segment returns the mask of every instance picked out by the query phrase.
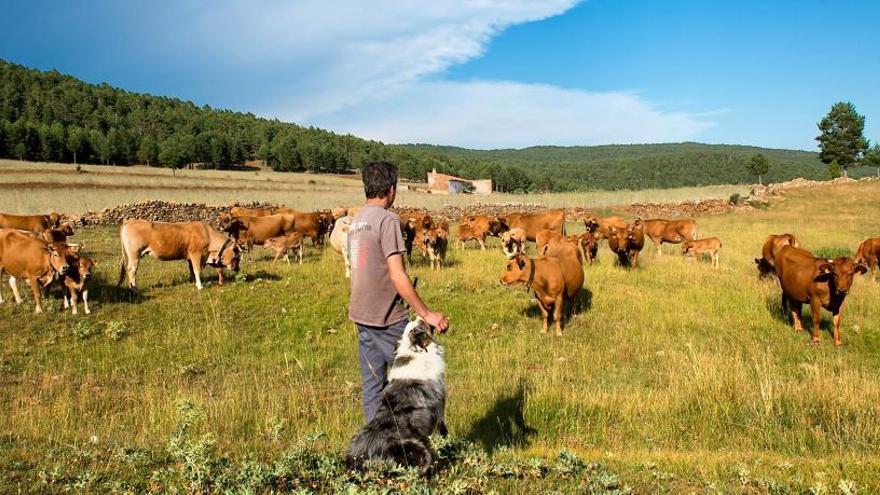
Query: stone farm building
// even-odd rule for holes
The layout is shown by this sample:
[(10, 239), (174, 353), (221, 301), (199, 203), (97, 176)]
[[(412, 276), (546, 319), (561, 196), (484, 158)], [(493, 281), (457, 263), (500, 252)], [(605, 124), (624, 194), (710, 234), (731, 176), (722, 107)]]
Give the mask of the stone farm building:
[(476, 180), (470, 180), (457, 177), (436, 172), (436, 168), (432, 171), (427, 174), (428, 191), (432, 194), (459, 194), (467, 192), (468, 185), (472, 186), (472, 193), (477, 194), (492, 194), (493, 190), (492, 179)]

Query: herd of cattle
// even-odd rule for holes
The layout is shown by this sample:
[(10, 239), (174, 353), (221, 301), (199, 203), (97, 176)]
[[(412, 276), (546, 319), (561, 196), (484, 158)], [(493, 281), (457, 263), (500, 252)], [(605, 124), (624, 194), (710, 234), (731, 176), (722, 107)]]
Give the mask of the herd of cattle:
[[(682, 244), (682, 255), (693, 257), (706, 253), (717, 268), (722, 241), (716, 237), (697, 239), (697, 225), (693, 219), (668, 220), (656, 219), (627, 221), (620, 217), (591, 217), (584, 220), (585, 232), (566, 236), (564, 210), (551, 210), (539, 213), (514, 213), (499, 216), (473, 215), (462, 218), (456, 232), (457, 245), (464, 250), (468, 241), (476, 241), (484, 251), (488, 237), (497, 237), (508, 261), (499, 281), (504, 285), (522, 285), (535, 295), (543, 317), (542, 332), (554, 321), (556, 334), (561, 336), (566, 313), (570, 312), (584, 283), (584, 263), (595, 263), (600, 241), (605, 241), (622, 267), (637, 267), (647, 237), (651, 240), (660, 256), (662, 243)], [(129, 288), (135, 290), (139, 260), (147, 254), (164, 261), (184, 260), (198, 289), (202, 289), (201, 272), (206, 265), (216, 269), (219, 284), (223, 284), (223, 269), (238, 271), (242, 253), (250, 253), (254, 245), (275, 251), (274, 264), (283, 254), (288, 263), (291, 251), (303, 262), (304, 238), (310, 238), (313, 246), (321, 246), (328, 234), (331, 246), (342, 255), (348, 277), (350, 268), (347, 245), (348, 228), (359, 207), (306, 212), (283, 208), (232, 208), (220, 217), (217, 229), (205, 222), (162, 223), (136, 219), (127, 220), (120, 225), (121, 261), (118, 285), (127, 278)], [(88, 315), (88, 281), (97, 262), (82, 255), (81, 246), (66, 241), (75, 232), (62, 214), (28, 216), (0, 214), (0, 278), (6, 272), (16, 303), (22, 302), (16, 280), (26, 279), (35, 299), (35, 313), (42, 313), (41, 291), (60, 287), (66, 307), (76, 314), (79, 295)], [(801, 248), (792, 234), (769, 235), (756, 262), (760, 276), (775, 276), (781, 289), (783, 311), (790, 310), (795, 330), (802, 331), (801, 305), (810, 304), (813, 318), (813, 342), (819, 341), (820, 307), (832, 312), (835, 344), (841, 345), (840, 320), (844, 300), (856, 274), (876, 270), (880, 259), (880, 238), (870, 238), (861, 243), (854, 258), (822, 259)], [(412, 262), (413, 247), (418, 248), (434, 270), (443, 268), (450, 239), (450, 224), (420, 212), (401, 212), (400, 217), (407, 259)], [(536, 257), (526, 255), (527, 242), (535, 243)]]

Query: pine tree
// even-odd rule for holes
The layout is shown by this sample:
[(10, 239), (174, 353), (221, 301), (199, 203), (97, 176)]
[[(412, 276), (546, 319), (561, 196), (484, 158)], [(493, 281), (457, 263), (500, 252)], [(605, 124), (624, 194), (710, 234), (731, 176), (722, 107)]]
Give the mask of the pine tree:
[(758, 178), (758, 182), (762, 185), (762, 176), (769, 172), (769, 163), (766, 157), (762, 153), (757, 153), (748, 160), (747, 168), (750, 173)]
[(859, 162), (868, 147), (868, 142), (863, 135), (865, 122), (864, 116), (858, 114), (853, 104), (849, 102), (838, 102), (833, 105), (829, 113), (817, 124), (821, 134), (815, 139), (819, 141), (820, 157), (823, 163), (830, 164), (836, 160), (845, 177), (847, 173), (847, 168)]

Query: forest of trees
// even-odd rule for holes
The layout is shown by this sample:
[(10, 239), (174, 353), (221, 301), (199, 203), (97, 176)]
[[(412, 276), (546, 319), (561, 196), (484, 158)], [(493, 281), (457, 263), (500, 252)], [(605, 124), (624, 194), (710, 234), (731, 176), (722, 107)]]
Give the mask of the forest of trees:
[[(496, 189), (508, 192), (656, 188), (750, 182), (754, 179), (745, 164), (758, 151), (768, 158), (767, 181), (781, 181), (797, 177), (826, 178), (828, 170), (816, 153), (737, 146), (692, 143), (579, 147), (536, 147), (519, 150), (484, 151), (432, 145), (394, 145), (258, 117), (252, 114), (216, 109), (173, 98), (134, 93), (109, 86), (90, 84), (54, 71), (43, 72), (0, 60), (0, 157), (23, 160), (116, 165), (144, 164), (152, 166), (179, 167), (195, 164), (209, 168), (234, 167), (250, 160), (263, 160), (275, 170), (326, 173), (348, 173), (370, 160), (387, 160), (397, 164), (403, 178), (422, 181), (431, 169), (468, 178), (493, 178)], [(852, 176), (874, 173), (851, 169)]]

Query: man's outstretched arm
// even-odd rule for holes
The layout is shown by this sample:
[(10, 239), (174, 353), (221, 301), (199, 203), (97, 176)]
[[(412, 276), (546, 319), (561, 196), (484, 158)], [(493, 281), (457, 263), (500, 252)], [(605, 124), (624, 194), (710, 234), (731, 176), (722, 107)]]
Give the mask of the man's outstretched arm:
[(402, 256), (399, 252), (388, 257), (386, 261), (390, 278), (397, 292), (402, 298), (425, 322), (443, 332), (448, 328), (448, 321), (447, 317), (440, 313), (429, 310), (416, 291), (405, 269)]

